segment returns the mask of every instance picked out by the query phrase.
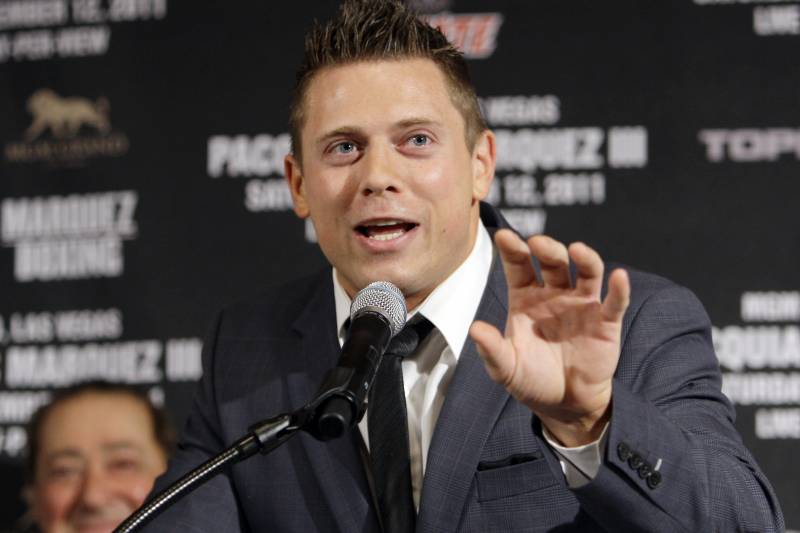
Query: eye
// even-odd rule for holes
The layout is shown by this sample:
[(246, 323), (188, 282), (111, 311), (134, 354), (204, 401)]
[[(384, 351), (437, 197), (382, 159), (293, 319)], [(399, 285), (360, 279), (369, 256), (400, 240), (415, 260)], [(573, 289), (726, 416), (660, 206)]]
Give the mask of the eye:
[(355, 143), (348, 141), (344, 141), (339, 143), (334, 146), (334, 152), (342, 154), (349, 154), (354, 152), (357, 148)]
[(55, 465), (48, 470), (46, 474), (47, 479), (55, 481), (66, 481), (76, 477), (81, 474), (81, 467), (74, 465)]
[(424, 146), (430, 144), (430, 137), (425, 134), (417, 134), (412, 136), (409, 140), (414, 146)]
[(132, 471), (138, 469), (139, 465), (138, 461), (131, 459), (115, 459), (109, 462), (108, 467), (109, 471), (123, 472)]

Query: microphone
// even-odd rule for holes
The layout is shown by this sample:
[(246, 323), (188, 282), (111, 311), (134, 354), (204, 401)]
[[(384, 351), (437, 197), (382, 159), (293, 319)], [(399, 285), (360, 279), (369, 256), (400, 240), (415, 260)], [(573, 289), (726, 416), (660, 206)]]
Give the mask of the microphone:
[(404, 298), (400, 290), (390, 282), (378, 281), (370, 284), (356, 294), (351, 305), (349, 326), (337, 366), (327, 373), (318, 394), (318, 400), (311, 431), (318, 439), (327, 440), (339, 437), (348, 429), (354, 427), (364, 415), (366, 398), (389, 342), (405, 325), (407, 312)]

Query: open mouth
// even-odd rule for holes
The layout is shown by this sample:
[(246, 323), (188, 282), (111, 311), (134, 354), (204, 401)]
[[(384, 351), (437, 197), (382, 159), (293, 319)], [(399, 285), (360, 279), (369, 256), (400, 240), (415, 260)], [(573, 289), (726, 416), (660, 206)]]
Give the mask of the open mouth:
[(389, 241), (401, 237), (408, 232), (414, 229), (418, 224), (411, 222), (407, 222), (396, 220), (379, 221), (371, 222), (356, 226), (356, 231), (371, 240), (384, 241)]

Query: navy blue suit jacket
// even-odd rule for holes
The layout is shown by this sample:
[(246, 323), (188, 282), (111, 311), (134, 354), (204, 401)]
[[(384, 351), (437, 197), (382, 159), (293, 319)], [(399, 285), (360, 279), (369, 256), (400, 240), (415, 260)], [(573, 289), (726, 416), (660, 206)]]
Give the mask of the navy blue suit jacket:
[[(624, 319), (620, 360), (615, 376), (607, 452), (596, 478), (582, 488), (569, 489), (557, 459), (544, 440), (537, 418), (489, 378), (472, 341), (467, 340), (446, 396), (429, 450), (417, 528), (418, 533), (450, 532), (619, 531), (697, 532), (726, 531), (782, 531), (783, 520), (772, 489), (733, 427), (733, 409), (720, 390), (721, 378), (710, 337), (710, 321), (693, 293), (659, 277), (630, 271), (632, 301)], [(204, 373), (177, 453), (156, 485), (159, 489), (244, 435), (252, 422), (300, 407), (312, 398), (325, 372), (337, 363), (338, 353), (331, 274), (329, 269), (316, 276), (277, 288), (248, 303), (234, 305), (221, 313), (204, 348)], [(267, 456), (256, 456), (218, 476), (150, 524), (145, 531), (379, 532), (362, 457), (360, 435), (354, 430), (339, 440), (322, 444), (303, 432)], [(507, 313), (507, 290), (501, 263), (496, 257), (476, 317), (503, 329)], [(482, 216), (488, 228), (503, 225), (502, 218), (484, 205)]]

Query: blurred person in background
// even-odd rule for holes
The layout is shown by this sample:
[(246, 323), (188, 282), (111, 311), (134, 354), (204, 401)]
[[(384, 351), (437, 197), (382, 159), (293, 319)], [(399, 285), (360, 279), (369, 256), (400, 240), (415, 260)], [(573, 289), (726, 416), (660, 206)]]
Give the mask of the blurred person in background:
[(93, 382), (76, 385), (57, 392), (51, 402), (39, 409), (30, 421), (26, 465), (26, 482), (23, 495), (30, 509), (16, 531), (39, 531), (45, 533), (95, 533), (110, 532), (143, 502), (158, 475), (162, 473), (175, 442), (175, 432), (165, 412), (152, 404), (144, 393), (131, 386), (104, 382)]

